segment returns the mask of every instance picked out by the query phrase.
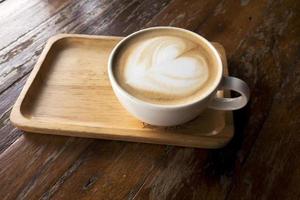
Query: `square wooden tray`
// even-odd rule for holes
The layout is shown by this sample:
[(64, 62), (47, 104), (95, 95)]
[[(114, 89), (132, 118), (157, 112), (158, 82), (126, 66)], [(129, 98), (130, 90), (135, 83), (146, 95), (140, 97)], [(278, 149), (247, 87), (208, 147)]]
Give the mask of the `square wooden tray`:
[[(97, 36), (66, 34), (61, 34), (49, 39), (43, 51), (14, 106), (10, 118), (13, 124), (20, 129), (31, 132), (62, 135), (108, 139), (161, 144), (166, 144), (191, 147), (212, 148), (218, 148), (222, 147), (229, 142), (233, 135), (233, 129), (232, 112), (217, 111), (208, 109), (203, 112), (199, 117), (192, 121), (180, 126), (164, 128), (151, 126), (141, 122), (133, 117), (120, 105), (113, 92), (108, 79), (107, 72), (107, 63), (109, 54), (112, 49), (122, 37)], [(227, 68), (225, 52), (223, 47), (219, 44), (213, 43), (218, 50), (222, 58), (226, 74)], [(220, 91), (218, 95), (223, 95)]]

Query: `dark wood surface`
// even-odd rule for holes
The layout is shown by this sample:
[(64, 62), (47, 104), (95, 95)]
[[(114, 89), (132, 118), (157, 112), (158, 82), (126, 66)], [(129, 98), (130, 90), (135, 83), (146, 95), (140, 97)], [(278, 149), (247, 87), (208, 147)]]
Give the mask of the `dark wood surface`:
[[(300, 62), (300, 1), (294, 0), (277, 1), (255, 0), (230, 0), (226, 1), (208, 0), (203, 1), (189, 0), (83, 0), (79, 1), (71, 0), (5, 0), (0, 2), (0, 199), (196, 199), (300, 199)], [(124, 36), (139, 29), (157, 25), (168, 25), (186, 28), (201, 34), (211, 41), (219, 42), (224, 45), (228, 56), (230, 73), (245, 80), (251, 88), (251, 100), (247, 107), (234, 113), (236, 131), (234, 139), (223, 149), (211, 150), (89, 139), (23, 133), (12, 126), (9, 120), (10, 110), (36, 61), (46, 41), (49, 37), (58, 33), (76, 33)]]

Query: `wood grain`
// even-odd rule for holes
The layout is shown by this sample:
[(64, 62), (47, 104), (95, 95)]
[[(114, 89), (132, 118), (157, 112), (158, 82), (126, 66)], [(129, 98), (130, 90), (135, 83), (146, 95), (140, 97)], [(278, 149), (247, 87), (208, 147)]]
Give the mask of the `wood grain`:
[[(84, 149), (90, 144), (92, 140), (85, 139), (56, 137), (56, 138), (46, 136), (38, 137), (28, 135), (20, 137), (10, 148), (10, 151), (5, 151), (1, 156), (0, 178), (7, 181), (2, 183), (1, 191), (7, 191), (0, 194), (1, 199), (21, 199), (28, 198), (26, 199), (39, 198), (42, 192), (47, 189), (49, 184), (53, 184), (57, 177), (57, 173), (63, 175), (64, 171), (75, 161), (80, 153), (84, 152)], [(10, 189), (14, 187), (14, 191)], [(17, 151), (14, 151), (15, 147)], [(57, 163), (61, 163), (58, 166)]]
[[(71, 197), (81, 199), (89, 199), (98, 197), (120, 199), (200, 199), (299, 199), (300, 182), (299, 177), (299, 134), (300, 120), (299, 113), (299, 54), (300, 48), (299, 1), (294, 0), (272, 1), (268, 0), (190, 1), (185, 5), (183, 0), (159, 1), (76, 1), (57, 1), (25, 0), (21, 2), (14, 0), (7, 0), (0, 3), (0, 64), (0, 135), (1, 139), (0, 172), (0, 199), (67, 199)], [(235, 137), (225, 149), (211, 151), (141, 144), (93, 140), (68, 138), (27, 134), (23, 135), (11, 126), (8, 119), (10, 109), (42, 49), (46, 41), (50, 36), (60, 33), (110, 34), (123, 36), (144, 27), (170, 24), (192, 30), (203, 35), (210, 40), (219, 42), (224, 45), (229, 59), (229, 69), (232, 74), (247, 81), (251, 88), (251, 101), (248, 107), (235, 113)], [(67, 142), (70, 150), (57, 156), (46, 162), (48, 155), (63, 151)], [(130, 164), (136, 162), (137, 170)]]

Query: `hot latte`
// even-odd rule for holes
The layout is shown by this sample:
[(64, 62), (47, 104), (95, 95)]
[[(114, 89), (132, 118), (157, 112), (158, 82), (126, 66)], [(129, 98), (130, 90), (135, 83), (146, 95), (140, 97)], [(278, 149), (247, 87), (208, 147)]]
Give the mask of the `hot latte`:
[(113, 72), (119, 85), (126, 91), (137, 98), (150, 103), (167, 105), (183, 104), (195, 101), (211, 90), (211, 86), (216, 80), (216, 74), (218, 70), (216, 60), (210, 52), (208, 47), (196, 36), (170, 30), (153, 30), (139, 33), (124, 43), (116, 54)]

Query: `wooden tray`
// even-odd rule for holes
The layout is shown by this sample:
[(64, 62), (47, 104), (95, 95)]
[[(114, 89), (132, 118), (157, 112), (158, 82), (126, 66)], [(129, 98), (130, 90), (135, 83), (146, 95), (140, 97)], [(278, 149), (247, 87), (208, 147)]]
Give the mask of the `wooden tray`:
[[(121, 38), (120, 37), (62, 34), (51, 38), (46, 45), (19, 97), (13, 108), (10, 118), (13, 124), (20, 129), (31, 132), (51, 134), (119, 140), (149, 143), (166, 144), (191, 147), (214, 148), (218, 148), (222, 147), (229, 142), (233, 135), (232, 112), (216, 111), (207, 109), (203, 114), (196, 119), (190, 122), (180, 126), (164, 128), (151, 126), (141, 122), (133, 117), (123, 109), (114, 95), (107, 76), (107, 62), (109, 54), (112, 49)], [(225, 71), (227, 71), (225, 51), (221, 45), (213, 42), (222, 56)], [(218, 95), (222, 95), (221, 91)]]

